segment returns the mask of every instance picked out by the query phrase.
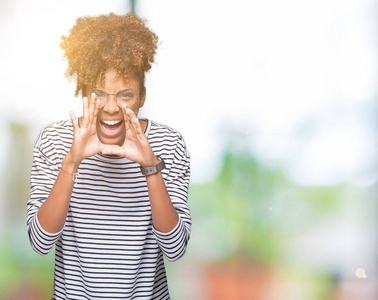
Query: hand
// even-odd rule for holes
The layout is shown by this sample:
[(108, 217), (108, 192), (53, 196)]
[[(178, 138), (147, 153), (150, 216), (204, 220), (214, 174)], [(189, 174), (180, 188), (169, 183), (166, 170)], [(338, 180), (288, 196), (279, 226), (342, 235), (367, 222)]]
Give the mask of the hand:
[(83, 116), (81, 120), (80, 125), (73, 111), (69, 111), (73, 126), (74, 136), (72, 145), (70, 150), (67, 156), (70, 162), (75, 164), (78, 166), (83, 159), (91, 156), (101, 152), (104, 146), (98, 138), (96, 128), (97, 117), (99, 109), (99, 103), (95, 99), (95, 94), (92, 94), (90, 100), (86, 97), (83, 98)]
[(114, 145), (103, 145), (102, 153), (108, 155), (117, 155), (125, 157), (133, 161), (139, 163), (143, 167), (151, 166), (159, 162), (159, 161), (154, 154), (146, 136), (143, 131), (139, 121), (134, 111), (130, 109), (125, 104), (121, 107), (123, 112), (126, 131), (125, 138), (124, 142), (122, 146)]

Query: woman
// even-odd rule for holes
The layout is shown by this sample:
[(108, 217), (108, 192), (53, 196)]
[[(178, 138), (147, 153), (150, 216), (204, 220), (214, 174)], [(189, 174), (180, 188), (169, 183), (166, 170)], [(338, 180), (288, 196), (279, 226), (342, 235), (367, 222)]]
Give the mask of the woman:
[(71, 120), (57, 122), (47, 126), (42, 130), (34, 148), (34, 157), (31, 175), (31, 197), (28, 203), (27, 225), (31, 244), (34, 250), (43, 255), (47, 254), (55, 244), (55, 274), (53, 299), (169, 299), (169, 294), (163, 256), (172, 262), (184, 254), (190, 234), (191, 222), (187, 199), (190, 170), (190, 159), (182, 136), (174, 129), (147, 119), (137, 119), (138, 111), (144, 105), (146, 94), (144, 83), (145, 73), (151, 68), (157, 48), (158, 38), (140, 18), (130, 14), (119, 16), (110, 14), (101, 16), (79, 18), (68, 36), (63, 36), (61, 46), (68, 61), (67, 76), (76, 78), (77, 86), (75, 95), (83, 94), (83, 116), (79, 118), (70, 110)]

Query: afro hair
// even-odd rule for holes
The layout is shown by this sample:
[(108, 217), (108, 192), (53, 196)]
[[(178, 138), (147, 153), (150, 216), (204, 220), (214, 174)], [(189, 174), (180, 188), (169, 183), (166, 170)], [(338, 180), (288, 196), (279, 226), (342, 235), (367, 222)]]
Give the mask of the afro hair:
[(147, 27), (145, 21), (138, 17), (132, 14), (118, 15), (111, 13), (94, 17), (86, 17), (78, 18), (76, 23), (70, 31), (68, 36), (62, 36), (61, 48), (64, 52), (64, 56), (68, 61), (68, 68), (66, 73), (66, 77), (76, 79), (76, 86), (75, 97), (81, 92), (84, 96), (88, 87), (94, 87), (97, 81), (104, 82), (104, 75), (107, 69), (111, 68), (115, 68), (120, 76), (126, 77), (131, 76), (136, 77), (143, 87), (145, 72), (149, 71), (154, 60), (157, 48), (158, 40), (158, 36)]

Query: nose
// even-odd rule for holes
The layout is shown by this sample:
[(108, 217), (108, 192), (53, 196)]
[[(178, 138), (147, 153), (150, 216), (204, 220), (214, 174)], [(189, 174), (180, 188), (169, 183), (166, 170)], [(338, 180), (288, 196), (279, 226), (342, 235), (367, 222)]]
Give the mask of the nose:
[(109, 94), (108, 99), (104, 107), (103, 108), (104, 111), (110, 114), (112, 114), (117, 113), (120, 109), (116, 102), (115, 97), (114, 95), (110, 95)]

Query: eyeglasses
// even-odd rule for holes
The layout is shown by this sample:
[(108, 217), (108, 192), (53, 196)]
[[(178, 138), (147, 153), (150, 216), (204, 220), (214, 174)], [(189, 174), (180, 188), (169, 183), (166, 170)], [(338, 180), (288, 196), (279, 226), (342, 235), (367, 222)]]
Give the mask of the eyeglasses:
[(121, 90), (114, 94), (110, 94), (102, 90), (98, 89), (94, 89), (90, 91), (96, 95), (96, 99), (99, 103), (99, 108), (101, 108), (105, 106), (110, 96), (114, 96), (115, 98), (116, 104), (120, 107), (125, 103), (127, 103), (134, 98), (134, 94), (130, 93), (128, 89)]

